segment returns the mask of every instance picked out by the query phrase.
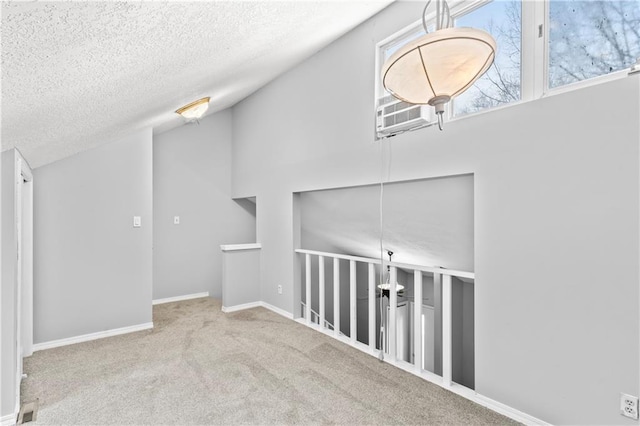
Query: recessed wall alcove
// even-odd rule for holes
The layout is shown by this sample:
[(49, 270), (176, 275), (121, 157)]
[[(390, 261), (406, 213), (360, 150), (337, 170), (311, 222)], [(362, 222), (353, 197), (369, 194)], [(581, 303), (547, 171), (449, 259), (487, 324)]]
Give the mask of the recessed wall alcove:
[[(296, 197), (300, 213), (300, 244), (303, 249), (370, 258), (381, 258), (381, 236), (384, 260), (388, 260), (387, 251), (393, 251), (393, 261), (403, 263), (474, 272), (474, 176), (469, 174), (428, 179), (387, 183), (382, 187), (382, 203), (380, 184), (303, 192)], [(474, 388), (474, 280), (464, 281), (454, 278), (452, 284), (452, 325), (453, 329), (452, 356), (453, 380), (470, 388)], [(442, 343), (441, 281), (425, 271), (422, 278), (422, 310), (427, 330), (424, 342), (425, 370), (442, 375), (441, 347)], [(413, 363), (413, 313), (414, 307), (413, 271), (397, 268), (398, 282), (406, 287), (398, 298), (398, 358)], [(366, 264), (357, 264), (357, 340), (368, 345), (368, 281)], [(350, 335), (350, 320), (349, 260), (340, 260), (340, 332)], [(332, 262), (325, 262), (325, 318), (332, 325), (334, 320)], [(318, 260), (314, 256), (312, 263), (311, 305), (314, 312), (319, 312)], [(376, 330), (380, 330), (381, 312), (386, 312), (388, 300), (376, 294)], [(387, 271), (376, 267), (376, 282), (385, 281)], [(376, 348), (386, 338), (376, 333)], [(302, 300), (306, 300), (304, 285), (301, 290)], [(382, 232), (379, 224), (382, 209)]]

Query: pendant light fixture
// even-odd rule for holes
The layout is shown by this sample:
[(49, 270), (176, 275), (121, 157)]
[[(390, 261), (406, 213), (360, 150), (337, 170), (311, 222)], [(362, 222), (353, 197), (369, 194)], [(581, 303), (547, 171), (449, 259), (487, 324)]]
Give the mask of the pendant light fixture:
[[(391, 288), (390, 275), (391, 277), (390, 269), (390, 265), (387, 265), (387, 275), (386, 282), (378, 285), (378, 288), (382, 291), (384, 296), (385, 294), (387, 297)], [(400, 292), (400, 291), (404, 290), (404, 286), (396, 281), (395, 285), (396, 289), (396, 293)], [(389, 250), (387, 253), (389, 257), (389, 262), (392, 263), (392, 258), (393, 252)]]
[(176, 113), (180, 115), (188, 121), (192, 121), (197, 120), (202, 117), (207, 110), (209, 106), (210, 97), (206, 97), (190, 103), (182, 107), (175, 111)]
[(429, 0), (423, 11), (422, 22), (426, 35), (409, 42), (394, 53), (382, 67), (382, 80), (384, 88), (399, 100), (412, 104), (427, 104), (435, 107), (440, 130), (442, 130), (444, 107), (446, 103), (469, 88), (475, 81), (487, 71), (494, 61), (496, 44), (492, 36), (484, 31), (467, 27), (453, 28), (448, 3), (444, 0), (436, 0), (436, 31), (429, 33), (426, 20), (427, 9), (433, 1)]

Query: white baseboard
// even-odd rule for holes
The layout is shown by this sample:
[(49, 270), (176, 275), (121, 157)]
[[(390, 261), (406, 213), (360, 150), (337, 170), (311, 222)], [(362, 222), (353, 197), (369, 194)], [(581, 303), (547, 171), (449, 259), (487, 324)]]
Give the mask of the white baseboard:
[(262, 306), (261, 302), (249, 302), (251, 303), (239, 304), (241, 305), (236, 305), (229, 307), (222, 306), (221, 310), (222, 310), (223, 313), (229, 313), (244, 310)]
[(473, 401), (490, 409), (517, 421), (526, 425), (533, 425), (550, 426), (550, 424), (542, 420), (492, 399), (476, 393), (474, 400)]
[(33, 346), (33, 352), (37, 351), (74, 344), (109, 337), (145, 330), (153, 328), (153, 322), (149, 322), (147, 323), (131, 326), (99, 332), (82, 335), (58, 340), (35, 344)]
[(18, 417), (18, 413), (12, 413), (14, 414), (10, 414), (0, 417), (0, 426), (12, 426), (16, 425), (17, 417)]
[(237, 311), (259, 307), (263, 307), (285, 317), (289, 319), (293, 319), (293, 315), (285, 310), (281, 309), (263, 301), (259, 301), (257, 302), (253, 302), (227, 307), (223, 306), (221, 310), (225, 313), (235, 312)]
[(274, 312), (289, 319), (293, 319), (293, 314), (286, 311), (282, 309), (263, 301), (262, 303), (261, 301), (261, 306)]
[(174, 302), (187, 300), (200, 298), (209, 297), (209, 292), (201, 292), (203, 293), (198, 293), (180, 296), (166, 298), (160, 299), (156, 299), (152, 301), (152, 305), (157, 305), (161, 304)]

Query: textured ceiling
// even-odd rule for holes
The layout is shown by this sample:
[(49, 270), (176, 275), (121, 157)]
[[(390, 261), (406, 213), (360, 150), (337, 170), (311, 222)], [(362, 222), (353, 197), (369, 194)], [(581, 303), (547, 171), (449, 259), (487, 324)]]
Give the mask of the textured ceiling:
[[(451, 177), (385, 184), (383, 199), (383, 249), (393, 251), (395, 262), (439, 267), (474, 272), (474, 193), (473, 175)], [(306, 192), (301, 194), (302, 247), (306, 249), (335, 252), (372, 258), (380, 258), (380, 186), (368, 186)]]
[(203, 96), (211, 96), (210, 113), (229, 107), (379, 11), (393, 0), (343, 1), (227, 1), (173, 2), (42, 2), (2, 1), (2, 89), (2, 150), (18, 147), (34, 168), (94, 147), (145, 127), (153, 127), (156, 133), (181, 125), (183, 120), (172, 111), (185, 104)]

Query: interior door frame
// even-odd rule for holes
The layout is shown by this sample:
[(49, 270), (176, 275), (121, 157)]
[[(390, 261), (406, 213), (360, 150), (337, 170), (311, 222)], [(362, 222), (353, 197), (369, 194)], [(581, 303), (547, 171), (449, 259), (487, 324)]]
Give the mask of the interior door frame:
[(33, 349), (33, 236), (33, 177), (31, 169), (20, 153), (16, 149), (15, 180), (15, 217), (17, 254), (16, 259), (16, 284), (15, 288), (16, 320), (16, 407), (20, 407), (20, 388), (23, 372), (23, 357), (32, 355)]
[(29, 166), (23, 160), (21, 169), (22, 181), (22, 201), (21, 205), (22, 209), (22, 236), (21, 241), (23, 245), (22, 250), (22, 302), (22, 340), (23, 356), (27, 357), (33, 355), (33, 244), (33, 175)]

